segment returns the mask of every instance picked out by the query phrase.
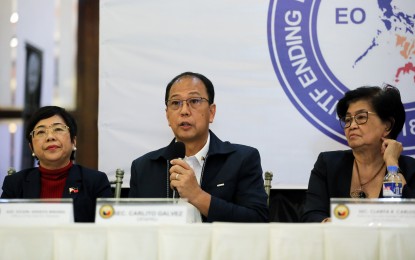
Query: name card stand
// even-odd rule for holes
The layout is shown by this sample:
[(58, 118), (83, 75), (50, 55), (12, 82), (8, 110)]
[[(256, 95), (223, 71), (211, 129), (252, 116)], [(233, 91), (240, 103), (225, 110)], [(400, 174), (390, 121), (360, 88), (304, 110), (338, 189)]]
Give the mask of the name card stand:
[(415, 225), (415, 199), (382, 198), (380, 199), (355, 199), (333, 198), (331, 200), (331, 219), (333, 223), (350, 224), (359, 224), (383, 226)]
[(99, 198), (97, 201), (95, 222), (99, 224), (122, 224), (149, 223), (187, 223), (191, 222), (191, 218), (189, 214), (189, 205), (185, 199), (158, 199), (122, 198), (118, 199), (108, 198)]
[(63, 199), (0, 199), (0, 225), (34, 225), (32, 224), (41, 225), (54, 225), (74, 223), (73, 204), (71, 198), (67, 198)]

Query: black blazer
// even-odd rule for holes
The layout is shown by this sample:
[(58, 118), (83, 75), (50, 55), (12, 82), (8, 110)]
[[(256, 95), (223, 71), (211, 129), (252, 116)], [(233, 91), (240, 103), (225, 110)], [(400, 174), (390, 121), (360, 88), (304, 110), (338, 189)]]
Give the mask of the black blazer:
[[(350, 198), (350, 188), (352, 176), (354, 157), (352, 150), (339, 151), (322, 152), (318, 157), (310, 176), (306, 197), (304, 211), (301, 221), (308, 222), (320, 222), (326, 218), (330, 217), (330, 198)], [(399, 166), (407, 183), (403, 189), (403, 198), (415, 198), (415, 159), (408, 156), (400, 156), (399, 161)], [(378, 197), (383, 197), (381, 189)]]
[[(107, 176), (105, 173), (90, 169), (75, 164), (70, 168), (63, 193), (62, 198), (72, 198), (74, 206), (74, 218), (75, 222), (94, 222), (95, 216), (96, 198), (102, 197), (107, 198), (112, 197), (112, 193), (109, 181)], [(16, 198), (28, 199), (33, 198), (39, 198), (41, 189), (40, 172), (38, 168), (29, 168), (5, 177), (2, 189), (4, 189), (0, 197), (9, 199)], [(78, 193), (70, 193), (68, 188), (78, 188)]]
[[(269, 213), (267, 203), (267, 195), (265, 192), (259, 153), (256, 148), (221, 141), (213, 132), (210, 132), (210, 144), (201, 179), (201, 188), (212, 196), (207, 219), (204, 215), (202, 218), (204, 222), (212, 222), (216, 221), (231, 222), (268, 222), (268, 217)], [(175, 139), (168, 146), (146, 154), (133, 161), (131, 167), (131, 176), (129, 197), (138, 198), (172, 198), (172, 192), (169, 185), (169, 165), (168, 154), (169, 146), (173, 146)]]

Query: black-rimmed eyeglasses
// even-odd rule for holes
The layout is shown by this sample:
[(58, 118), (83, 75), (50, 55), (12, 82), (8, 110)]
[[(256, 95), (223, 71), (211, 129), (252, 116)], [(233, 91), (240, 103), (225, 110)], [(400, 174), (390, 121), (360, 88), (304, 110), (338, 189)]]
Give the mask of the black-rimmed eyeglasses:
[(376, 114), (376, 113), (368, 111), (363, 111), (365, 112), (360, 112), (356, 114), (353, 116), (347, 116), (340, 118), (340, 124), (343, 129), (349, 128), (351, 126), (353, 119), (354, 119), (357, 125), (361, 125), (366, 123), (368, 120), (368, 115), (371, 114)]
[(189, 106), (194, 109), (195, 109), (199, 108), (204, 101), (210, 102), (209, 101), (209, 100), (205, 98), (201, 97), (194, 97), (183, 100), (175, 99), (171, 99), (166, 102), (166, 106), (170, 109), (175, 110), (177, 110), (182, 107), (184, 102), (186, 102), (188, 106)]

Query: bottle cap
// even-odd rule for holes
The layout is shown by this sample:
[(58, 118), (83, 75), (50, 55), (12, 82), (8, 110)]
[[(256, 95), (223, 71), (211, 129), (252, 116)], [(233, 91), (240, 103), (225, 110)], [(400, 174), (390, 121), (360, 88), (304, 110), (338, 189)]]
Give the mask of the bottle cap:
[(388, 172), (398, 172), (398, 168), (400, 167), (397, 166), (388, 166), (387, 169)]

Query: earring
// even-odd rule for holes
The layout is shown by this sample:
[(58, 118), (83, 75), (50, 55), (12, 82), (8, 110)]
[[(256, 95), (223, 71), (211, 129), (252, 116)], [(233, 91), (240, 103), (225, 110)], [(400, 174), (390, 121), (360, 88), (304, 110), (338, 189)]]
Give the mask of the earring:
[(36, 157), (35, 153), (33, 151), (32, 156), (32, 157)]
[(76, 151), (78, 149), (75, 147), (73, 147), (73, 151)]

